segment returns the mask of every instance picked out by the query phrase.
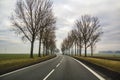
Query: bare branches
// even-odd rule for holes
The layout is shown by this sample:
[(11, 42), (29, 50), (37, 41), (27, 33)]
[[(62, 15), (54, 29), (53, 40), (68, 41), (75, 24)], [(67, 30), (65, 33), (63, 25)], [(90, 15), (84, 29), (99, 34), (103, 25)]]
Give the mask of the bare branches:
[[(78, 44), (76, 45), (79, 46), (80, 53), (79, 53), (81, 56), (81, 51), (83, 50), (81, 50), (83, 47), (84, 44), (85, 52), (85, 58), (87, 55), (87, 48), (91, 46), (93, 49), (93, 47), (96, 43), (97, 42), (100, 40), (100, 37), (103, 32), (102, 31), (100, 26), (99, 21), (97, 17), (93, 17), (89, 15), (82, 15), (84, 16), (80, 16), (82, 17), (78, 19), (75, 21), (75, 30), (74, 28), (71, 32), (72, 35), (71, 35), (72, 38), (70, 38), (69, 37), (69, 35), (67, 39), (69, 40), (66, 40), (66, 39), (63, 41), (61, 50), (64, 50), (65, 52), (65, 46), (69, 47), (67, 46), (69, 45), (65, 44), (66, 42), (69, 43), (69, 41), (73, 43), (74, 43)], [(93, 53), (92, 49), (91, 48), (91, 53)], [(73, 38), (74, 39), (72, 42), (72, 39)], [(75, 45), (71, 45), (69, 46), (73, 46)], [(69, 39), (71, 39), (70, 41)], [(69, 48), (70, 50), (70, 47)]]
[(86, 54), (88, 53), (86, 52), (87, 50), (87, 48), (89, 44), (90, 39), (93, 38), (93, 35), (96, 34), (97, 31), (99, 31), (100, 25), (99, 26), (99, 21), (97, 17), (92, 17), (89, 15), (85, 15), (80, 18), (82, 19), (78, 19), (76, 22), (76, 26), (78, 30), (79, 33), (81, 33), (81, 37), (82, 36), (85, 47), (85, 56), (88, 56)]
[(14, 26), (13, 30), (18, 33), (22, 36), (22, 40), (29, 40), (31, 43), (31, 57), (33, 57), (33, 50), (34, 42), (40, 32), (44, 30), (45, 27), (52, 26), (54, 24), (55, 24), (56, 21), (52, 12), (52, 2), (49, 0), (18, 0), (16, 4), (16, 8), (14, 13), (12, 17), (11, 16), (11, 20)]

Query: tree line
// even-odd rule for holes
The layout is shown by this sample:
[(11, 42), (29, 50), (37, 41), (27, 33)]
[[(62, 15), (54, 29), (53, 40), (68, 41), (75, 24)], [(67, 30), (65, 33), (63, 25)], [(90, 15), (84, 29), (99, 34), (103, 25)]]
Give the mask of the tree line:
[(74, 28), (68, 33), (68, 35), (63, 41), (61, 45), (61, 50), (63, 54), (70, 55), (81, 56), (82, 52), (82, 49), (84, 49), (84, 55), (86, 58), (87, 54), (87, 50), (89, 46), (91, 51), (91, 56), (93, 56), (93, 51), (95, 44), (99, 41), (102, 34), (103, 34), (102, 29), (100, 25), (100, 22), (98, 18), (93, 16), (88, 15), (84, 15), (82, 16), (78, 19), (76, 20), (74, 24)]
[(56, 48), (55, 39), (56, 38), (55, 33), (56, 28), (55, 26), (56, 20), (53, 13), (52, 8), (52, 3), (53, 5), (52, 1), (48, 0), (18, 0), (16, 4), (16, 5), (13, 15), (12, 14), (11, 19), (13, 26), (12, 30), (17, 34), (20, 35), (22, 40), (25, 41), (29, 41), (31, 44), (30, 53), (30, 57), (33, 58), (34, 44), (34, 43), (37, 39), (39, 41), (39, 45), (38, 56), (41, 57), (41, 51), (43, 51), (43, 56), (51, 54), (54, 54)]

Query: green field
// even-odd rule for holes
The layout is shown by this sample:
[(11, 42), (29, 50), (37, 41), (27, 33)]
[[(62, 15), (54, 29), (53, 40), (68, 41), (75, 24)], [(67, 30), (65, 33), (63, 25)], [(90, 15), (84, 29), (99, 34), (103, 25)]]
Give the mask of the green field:
[[(112, 57), (116, 58), (119, 57), (120, 59), (120, 53), (94, 53), (93, 56), (102, 57)], [(90, 52), (89, 54), (88, 52), (87, 56), (91, 56)], [(84, 53), (81, 55), (84, 56)]]
[(94, 56), (107, 57), (115, 57), (113, 58), (117, 57), (115, 58), (119, 57), (120, 59), (120, 53), (110, 53), (112, 54), (106, 53), (96, 53), (98, 54), (94, 54)]
[[(75, 56), (75, 57), (89, 62), (100, 66), (106, 68), (110, 70), (115, 71), (120, 73), (120, 61), (112, 60), (103, 59), (97, 58), (87, 57), (83, 57)], [(106, 58), (107, 58), (107, 57), (106, 56)]]
[[(19, 59), (30, 58), (30, 55), (28, 54), (0, 54), (0, 61), (3, 60), (8, 60), (15, 59)], [(34, 54), (35, 59), (37, 56), (37, 54)]]
[(0, 54), (0, 73), (2, 71), (3, 72), (9, 70), (11, 70), (12, 68), (12, 70), (16, 68), (20, 68), (20, 67), (29, 65), (40, 62), (46, 60), (50, 59), (51, 58), (55, 57), (55, 55), (48, 56), (50, 55), (43, 57), (37, 57), (37, 54), (34, 55), (34, 58), (30, 58), (29, 55), (30, 54)]

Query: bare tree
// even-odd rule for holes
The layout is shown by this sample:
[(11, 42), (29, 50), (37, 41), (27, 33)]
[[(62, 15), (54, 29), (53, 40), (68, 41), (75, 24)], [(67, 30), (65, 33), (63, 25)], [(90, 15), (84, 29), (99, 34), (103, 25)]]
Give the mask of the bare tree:
[(75, 53), (75, 57), (77, 54), (77, 43), (78, 39), (77, 35), (76, 31), (77, 32), (74, 28), (72, 31), (72, 37), (73, 35), (75, 49), (74, 48)]
[[(61, 45), (61, 49), (63, 53), (64, 55), (65, 53), (69, 55), (73, 55), (73, 49), (75, 38), (75, 36), (72, 29), (70, 33), (69, 32), (67, 38), (64, 39), (62, 44)], [(68, 51), (67, 53), (65, 52)]]
[(71, 47), (75, 47), (75, 49), (73, 49), (75, 53), (75, 56), (77, 52), (76, 48), (77, 50), (77, 42), (78, 38), (76, 32), (76, 30), (74, 29), (72, 30), (71, 31), (71, 38), (70, 43), (71, 41)]
[[(41, 48), (42, 40), (45, 29), (47, 29), (47, 27), (54, 26), (55, 26), (56, 20), (53, 14), (52, 9), (52, 2), (49, 1), (51, 0), (46, 0), (44, 7), (45, 8), (45, 12), (43, 18), (43, 19), (40, 24), (39, 26), (41, 27), (38, 34), (39, 46), (38, 55), (40, 58), (41, 54)], [(48, 4), (49, 4), (49, 5), (48, 6)]]
[(73, 55), (74, 51), (74, 47), (75, 37), (73, 31), (74, 30), (71, 30), (69, 38), (68, 38), (70, 42), (69, 45), (69, 46), (71, 50), (71, 54), (73, 57), (74, 53)]
[(89, 42), (90, 42), (91, 54), (92, 57), (93, 55), (93, 49), (95, 45), (100, 39), (100, 37), (103, 33), (101, 30), (100, 31), (92, 35)]
[[(69, 39), (67, 38), (65, 38), (62, 43), (61, 46), (61, 51), (64, 52), (62, 53), (67, 55), (71, 53), (70, 52)], [(69, 51), (69, 52), (68, 53), (68, 51)]]
[[(93, 55), (93, 48), (94, 46), (100, 39), (101, 34), (103, 33), (100, 26), (98, 18), (93, 16), (93, 17), (89, 15), (85, 15), (80, 18), (76, 20), (75, 24), (75, 28), (72, 30), (71, 31), (68, 35), (68, 37), (64, 39), (62, 44), (61, 45), (61, 49), (64, 55), (68, 49), (69, 51), (67, 54), (69, 53), (70, 55), (71, 47), (72, 49), (75, 45), (75, 54), (76, 56), (76, 51), (78, 55), (78, 52), (81, 57), (82, 49), (83, 48), (85, 48), (85, 58), (87, 55), (87, 48), (90, 47), (91, 47), (91, 55)], [(77, 47), (77, 52), (76, 49), (76, 45)], [(78, 50), (78, 46), (79, 48), (79, 53)]]
[(43, 39), (43, 44), (45, 47), (46, 55), (50, 54), (49, 53), (49, 51), (48, 51), (50, 47), (50, 45), (53, 45), (51, 44), (52, 40), (55, 41), (55, 32), (54, 32), (56, 28), (53, 26), (48, 26), (50, 27), (46, 27), (44, 32)]
[(63, 55), (65, 55), (65, 49), (64, 40), (63, 43), (61, 45), (61, 50)]
[(67, 54), (68, 44), (67, 38), (65, 38), (62, 43), (61, 46), (61, 50), (64, 56), (65, 55)]
[(83, 44), (83, 40), (81, 32), (79, 29), (75, 29), (74, 32), (75, 37), (76, 35), (76, 44), (78, 45), (79, 49), (79, 56), (81, 56)]
[(53, 27), (47, 38), (48, 38), (47, 43), (47, 47), (49, 51), (48, 54), (49, 54), (50, 51), (50, 54), (52, 54), (56, 48), (55, 41), (56, 41), (55, 38), (56, 38), (54, 30), (55, 30), (55, 27)]
[(49, 43), (50, 45), (49, 44), (50, 53), (53, 54), (54, 54), (56, 47), (56, 43), (55, 45), (56, 40), (55, 39), (51, 39)]
[[(41, 27), (41, 23), (47, 22), (44, 17), (45, 17), (49, 7), (51, 6), (51, 2), (48, 0), (18, 0), (17, 2), (15, 11), (12, 17), (11, 18), (12, 22), (14, 26), (13, 30), (17, 33), (21, 35), (22, 36), (22, 40), (28, 41), (26, 40), (30, 41), (31, 44), (30, 57), (33, 58), (33, 53), (34, 43), (37, 36), (39, 32)], [(42, 26), (43, 28), (43, 24), (42, 23)]]
[(85, 15), (83, 16), (79, 19), (76, 21), (76, 25), (78, 29), (81, 33), (82, 36), (85, 49), (85, 58), (87, 55), (87, 48), (89, 44), (89, 41), (92, 36), (99, 28), (100, 27), (98, 18), (96, 17), (92, 17), (89, 15)]

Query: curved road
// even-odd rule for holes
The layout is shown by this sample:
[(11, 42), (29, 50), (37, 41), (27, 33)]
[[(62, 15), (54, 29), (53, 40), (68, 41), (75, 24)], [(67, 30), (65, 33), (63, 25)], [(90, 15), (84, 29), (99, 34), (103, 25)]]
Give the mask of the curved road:
[(82, 63), (76, 60), (71, 57), (67, 56), (59, 55), (55, 58), (51, 59), (47, 61), (42, 62), (38, 64), (33, 65), (28, 67), (17, 70), (3, 75), (0, 75), (0, 80), (105, 80), (105, 79), (95, 72), (86, 66)]

